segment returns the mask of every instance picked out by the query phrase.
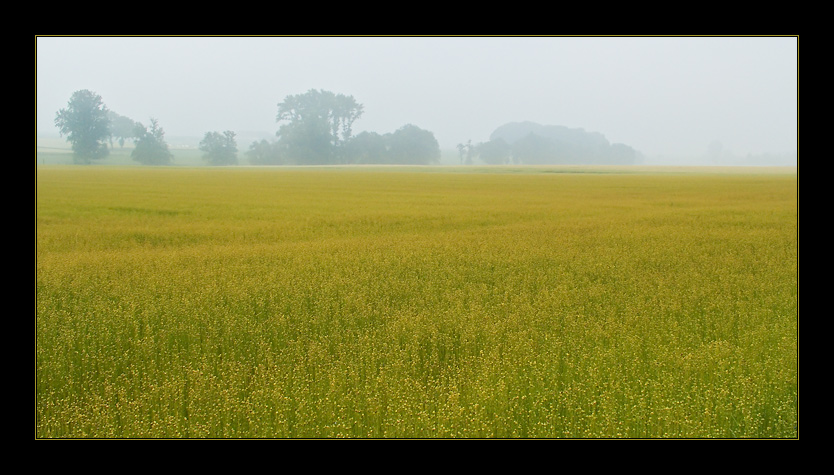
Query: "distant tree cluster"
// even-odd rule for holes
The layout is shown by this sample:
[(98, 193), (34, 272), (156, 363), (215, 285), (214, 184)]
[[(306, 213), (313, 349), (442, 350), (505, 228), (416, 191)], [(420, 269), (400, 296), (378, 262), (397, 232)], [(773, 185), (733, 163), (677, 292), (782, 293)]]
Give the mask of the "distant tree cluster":
[[(305, 93), (287, 96), (278, 106), (276, 121), (280, 124), (274, 141), (262, 140), (251, 144), (246, 154), (250, 163), (258, 165), (397, 164), (414, 164), (427, 165), (440, 162), (440, 146), (432, 133), (409, 123), (391, 133), (362, 132), (354, 137), (352, 130), (354, 122), (362, 116), (364, 109), (352, 96), (312, 89)], [(492, 133), (489, 142), (458, 144), (461, 164), (472, 164), (476, 158), (487, 164), (634, 164), (639, 157), (637, 152), (629, 146), (618, 143), (611, 144), (602, 134), (562, 126), (542, 125), (531, 122), (512, 122), (499, 127)], [(135, 145), (130, 157), (143, 165), (171, 165), (173, 158), (157, 120), (152, 118), (150, 128), (107, 109), (100, 96), (88, 90), (80, 90), (73, 94), (66, 108), (56, 112), (55, 125), (71, 144), (75, 163), (91, 163), (106, 157), (115, 138), (122, 148), (126, 140), (132, 140)], [(231, 131), (206, 133), (199, 146), (207, 163), (215, 166), (238, 164), (236, 134)]]
[[(280, 125), (274, 142), (263, 140), (252, 143), (246, 154), (250, 163), (260, 165), (278, 165), (289, 164), (306, 165), (339, 164), (430, 164), (439, 162), (441, 149), (432, 132), (407, 124), (394, 132), (382, 135), (372, 132), (364, 132), (354, 137), (352, 131), (353, 123), (363, 115), (364, 107), (351, 96), (313, 89), (305, 93), (287, 96), (278, 106), (277, 121)], [(122, 148), (127, 140), (132, 140), (135, 146), (130, 156), (139, 163), (147, 165), (170, 165), (173, 158), (157, 120), (152, 118), (150, 128), (107, 109), (98, 95), (88, 90), (74, 92), (66, 109), (59, 110), (54, 123), (72, 144), (76, 163), (91, 163), (108, 155), (108, 142), (112, 148), (115, 139)], [(231, 165), (238, 164), (236, 134), (231, 131), (206, 133), (199, 145), (205, 161), (211, 165)]]
[(407, 124), (394, 132), (383, 134), (365, 131), (351, 137), (341, 145), (338, 150), (326, 155), (306, 155), (289, 153), (293, 146), (284, 141), (270, 142), (265, 139), (252, 143), (246, 154), (250, 163), (257, 165), (293, 165), (316, 164), (393, 164), (403, 165), (407, 164), (426, 165), (438, 163), (440, 158), (440, 149), (439, 144), (432, 133), (411, 124)]
[(56, 115), (55, 124), (62, 136), (67, 136), (73, 151), (73, 161), (85, 165), (109, 156), (108, 142), (112, 148), (114, 138), (118, 141), (120, 146), (124, 146), (125, 140), (133, 140), (135, 145), (130, 157), (138, 162), (147, 165), (169, 165), (173, 158), (164, 139), (164, 132), (157, 120), (152, 118), (150, 129), (137, 122), (111, 111), (104, 104), (100, 95), (88, 90), (79, 90), (72, 95), (66, 108), (59, 110)]
[(571, 129), (563, 126), (541, 125), (531, 122), (517, 122), (503, 125), (492, 133), (489, 141), (474, 145), (470, 142), (466, 144), (459, 144), (458, 149), (461, 155), (461, 163), (472, 163), (473, 158), (480, 158), (485, 164), (634, 164), (638, 158), (638, 152), (626, 145), (618, 143), (611, 144), (601, 133), (587, 132), (582, 129)]
[(365, 108), (352, 97), (321, 90), (311, 90), (303, 94), (287, 96), (278, 106), (277, 122), (281, 123), (275, 143), (263, 140), (251, 144), (246, 154), (251, 164), (266, 165), (381, 164), (430, 164), (440, 160), (440, 146), (432, 133), (411, 124), (407, 124), (394, 132), (382, 135), (375, 132), (363, 132), (355, 136), (351, 133), (353, 124), (362, 114)]
[(372, 132), (362, 132), (348, 145), (346, 155), (351, 163), (364, 164), (413, 164), (426, 165), (437, 163), (440, 158), (440, 150), (439, 145), (432, 133), (411, 124), (407, 124), (392, 133), (382, 135)]

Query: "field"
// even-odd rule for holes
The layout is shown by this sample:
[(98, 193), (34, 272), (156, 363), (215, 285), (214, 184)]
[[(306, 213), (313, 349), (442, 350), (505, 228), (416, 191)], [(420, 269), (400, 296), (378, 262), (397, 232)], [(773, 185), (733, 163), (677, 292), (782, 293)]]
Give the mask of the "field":
[(37, 166), (36, 277), (36, 438), (798, 438), (798, 197), (796, 169), (503, 168), (323, 168), (95, 167)]

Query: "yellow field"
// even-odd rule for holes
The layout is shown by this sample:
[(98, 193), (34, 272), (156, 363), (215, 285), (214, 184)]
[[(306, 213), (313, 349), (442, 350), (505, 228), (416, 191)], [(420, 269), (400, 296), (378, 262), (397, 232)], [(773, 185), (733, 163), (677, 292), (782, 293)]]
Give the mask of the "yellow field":
[(482, 168), (164, 168), (55, 166), (37, 168), (36, 379), (36, 438), (283, 437), (797, 438), (798, 219), (796, 169)]

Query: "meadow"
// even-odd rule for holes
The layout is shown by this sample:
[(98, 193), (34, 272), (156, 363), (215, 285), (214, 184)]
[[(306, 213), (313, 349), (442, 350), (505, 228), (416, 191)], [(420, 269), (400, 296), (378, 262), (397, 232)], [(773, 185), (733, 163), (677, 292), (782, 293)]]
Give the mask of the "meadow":
[(36, 438), (797, 438), (798, 434), (798, 218), (796, 169), (674, 169), (579, 167), (306, 168), (53, 166), (36, 167)]

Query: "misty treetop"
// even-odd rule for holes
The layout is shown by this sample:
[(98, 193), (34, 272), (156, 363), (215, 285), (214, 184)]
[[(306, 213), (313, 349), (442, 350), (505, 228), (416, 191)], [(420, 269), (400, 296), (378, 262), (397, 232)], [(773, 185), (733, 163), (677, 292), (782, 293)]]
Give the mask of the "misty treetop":
[(394, 132), (383, 134), (365, 131), (354, 136), (344, 143), (338, 154), (330, 154), (330, 161), (321, 161), (320, 156), (310, 155), (307, 160), (303, 155), (289, 153), (289, 147), (283, 141), (273, 142), (263, 140), (252, 143), (246, 154), (252, 165), (297, 165), (320, 164), (370, 164), (393, 165), (429, 165), (438, 163), (440, 158), (439, 144), (431, 132), (411, 124), (407, 124)]
[(303, 94), (287, 96), (278, 106), (278, 113), (276, 119), (281, 125), (277, 133), (279, 140), (279, 153), (298, 163), (309, 164), (331, 164), (346, 163), (345, 146), (350, 140), (352, 135), (352, 124), (363, 114), (363, 107), (353, 97), (320, 90), (312, 89)]
[(390, 161), (395, 164), (404, 164), (413, 163), (427, 165), (438, 161), (440, 157), (440, 152), (439, 145), (434, 136), (431, 132), (420, 128), (412, 124), (407, 124), (388, 136), (386, 143), (388, 156)]
[(113, 141), (115, 138), (118, 142), (120, 147), (124, 147), (124, 145), (126, 140), (132, 140), (136, 138), (135, 132), (137, 127), (139, 124), (130, 118), (123, 116), (113, 111), (108, 111), (108, 117), (110, 121), (110, 145), (113, 146)]
[(133, 149), (131, 156), (134, 160), (144, 165), (169, 165), (173, 162), (173, 157), (164, 138), (164, 131), (159, 125), (157, 119), (151, 119), (150, 130), (141, 124), (137, 124), (134, 134), (136, 138), (134, 151)]
[(353, 97), (326, 91), (311, 89), (307, 93), (287, 96), (283, 102), (278, 104), (277, 122), (287, 122), (282, 128), (300, 123), (326, 125), (331, 143), (336, 146), (349, 140), (352, 134), (352, 124), (365, 112), (362, 104), (357, 103)]
[(462, 163), (470, 163), (475, 156), (488, 164), (595, 164), (635, 164), (640, 154), (627, 145), (619, 143), (611, 144), (602, 134), (595, 132), (588, 132), (580, 128), (571, 128), (555, 125), (542, 125), (532, 122), (512, 122), (498, 127), (491, 135), (489, 141), (475, 145), (470, 143), (458, 145)]
[(73, 158), (76, 163), (88, 163), (105, 158), (109, 152), (107, 145), (107, 141), (111, 135), (109, 113), (100, 96), (93, 92), (85, 89), (74, 92), (69, 101), (67, 107), (58, 111), (55, 120), (55, 124), (62, 136), (66, 136), (72, 147), (73, 153)]
[(226, 131), (222, 133), (216, 132), (207, 132), (199, 145), (199, 149), (204, 152), (203, 158), (211, 165), (234, 165), (238, 163), (237, 156), (237, 151), (236, 134), (231, 131)]
[(412, 124), (406, 124), (394, 132), (382, 135), (375, 132), (362, 132), (354, 137), (352, 130), (354, 122), (362, 116), (365, 108), (352, 97), (321, 90), (310, 89), (307, 93), (287, 96), (278, 106), (277, 120), (281, 125), (276, 135), (278, 139), (274, 144), (263, 140), (251, 144), (247, 155), (251, 163), (261, 165), (295, 164), (300, 165), (345, 164), (430, 164), (438, 162), (440, 157), (439, 145), (432, 132), (420, 128)]

